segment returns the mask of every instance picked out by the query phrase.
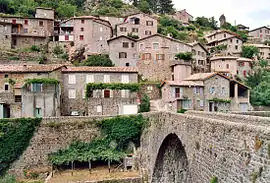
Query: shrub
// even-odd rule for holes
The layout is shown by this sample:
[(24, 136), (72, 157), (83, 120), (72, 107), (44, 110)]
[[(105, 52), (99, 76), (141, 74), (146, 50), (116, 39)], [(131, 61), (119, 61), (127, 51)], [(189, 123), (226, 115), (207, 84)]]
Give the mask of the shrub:
[(65, 53), (64, 52), (64, 51), (61, 46), (55, 46), (53, 50), (53, 54), (57, 55), (58, 56)]
[(39, 57), (38, 62), (39, 60), (39, 64), (45, 64), (47, 60), (47, 57), (43, 54)]
[(175, 55), (177, 58), (183, 60), (188, 61), (192, 60), (192, 53), (190, 52), (186, 52), (184, 53), (179, 53)]
[(184, 113), (188, 110), (184, 109), (181, 109), (176, 112), (178, 113)]
[(139, 113), (140, 111), (140, 113), (145, 112), (149, 112), (150, 110), (150, 99), (148, 95), (144, 94), (141, 100), (140, 109)]
[(82, 64), (82, 65), (87, 66), (96, 66), (109, 67), (113, 67), (114, 65), (111, 60), (110, 61), (109, 55), (102, 54), (100, 55), (94, 55), (88, 56), (87, 60), (83, 61)]
[(130, 37), (134, 39), (139, 39), (139, 36), (137, 35), (131, 34), (133, 33), (128, 33), (128, 37)]
[(210, 182), (211, 183), (218, 183), (218, 178), (215, 176), (213, 176)]
[(12, 56), (8, 57), (8, 60), (19, 60), (19, 57), (17, 56)]
[(40, 47), (36, 45), (32, 45), (30, 49), (32, 50), (30, 51), (40, 52), (41, 50), (41, 48)]
[(61, 55), (61, 58), (65, 60), (68, 60), (69, 56), (67, 53), (65, 53)]

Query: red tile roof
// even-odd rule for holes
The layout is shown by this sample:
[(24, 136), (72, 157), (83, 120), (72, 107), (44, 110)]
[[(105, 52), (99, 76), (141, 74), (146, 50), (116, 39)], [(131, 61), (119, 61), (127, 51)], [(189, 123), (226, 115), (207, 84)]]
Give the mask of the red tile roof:
[(59, 69), (63, 67), (65, 67), (65, 65), (59, 64), (42, 65), (42, 64), (31, 65), (13, 64), (14, 65), (11, 64), (7, 65), (0, 65), (0, 72), (11, 73), (27, 73), (46, 72), (51, 72), (55, 70)]
[(138, 71), (136, 67), (92, 67), (84, 66), (80, 66), (78, 67), (71, 67), (63, 68), (62, 72), (109, 72), (126, 73), (137, 73)]

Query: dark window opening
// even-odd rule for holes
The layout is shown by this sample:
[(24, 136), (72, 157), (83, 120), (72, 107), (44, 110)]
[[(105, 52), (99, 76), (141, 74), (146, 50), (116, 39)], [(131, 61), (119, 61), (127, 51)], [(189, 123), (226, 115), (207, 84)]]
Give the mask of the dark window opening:
[(126, 63), (126, 67), (129, 67), (130, 65), (130, 63)]
[(15, 102), (19, 102), (18, 103), (22, 102), (22, 96), (20, 95), (15, 95)]
[(7, 78), (8, 78), (8, 74), (5, 74), (4, 77)]
[(9, 86), (10, 85), (6, 84), (4, 86), (5, 91), (8, 91), (9, 90)]
[(110, 98), (110, 90), (104, 90), (104, 98)]
[(39, 21), (39, 26), (43, 27), (41, 26), (43, 26), (43, 21)]

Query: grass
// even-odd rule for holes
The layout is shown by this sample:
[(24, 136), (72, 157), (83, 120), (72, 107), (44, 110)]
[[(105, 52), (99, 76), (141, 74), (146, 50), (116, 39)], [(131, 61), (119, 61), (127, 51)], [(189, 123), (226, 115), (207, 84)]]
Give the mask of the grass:
[(87, 181), (92, 180), (90, 181), (97, 180), (112, 179), (131, 178), (139, 177), (139, 173), (137, 172), (116, 172), (108, 173), (108, 167), (106, 166), (102, 166), (104, 167), (99, 167), (92, 169), (92, 171), (91, 175), (87, 169), (79, 170), (75, 170), (72, 177), (71, 172), (71, 170), (68, 170), (60, 173), (54, 174), (54, 176), (50, 179), (48, 183), (65, 183), (73, 181)]
[(16, 178), (12, 175), (6, 175), (2, 178), (0, 178), (0, 183), (42, 183), (45, 181), (35, 180), (16, 180)]

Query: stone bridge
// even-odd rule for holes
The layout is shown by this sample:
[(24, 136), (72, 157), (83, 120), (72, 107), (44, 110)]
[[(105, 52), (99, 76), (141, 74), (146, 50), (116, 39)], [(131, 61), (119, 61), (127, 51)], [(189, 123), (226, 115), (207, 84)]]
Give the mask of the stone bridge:
[[(213, 177), (217, 177), (219, 183), (270, 183), (270, 118), (265, 117), (234, 114), (211, 113), (190, 111), (184, 114), (160, 112), (147, 113), (143, 115), (149, 119), (149, 124), (145, 129), (141, 138), (141, 146), (138, 151), (138, 163), (143, 176), (151, 183), (209, 183)], [(43, 119), (40, 127), (31, 140), (30, 145), (18, 161), (15, 162), (11, 168), (10, 172), (20, 175), (23, 169), (49, 167), (47, 156), (49, 153), (68, 146), (74, 140), (90, 141), (95, 137), (99, 135), (99, 131), (95, 124), (95, 120), (100, 120), (108, 117), (75, 117), (47, 118)]]

